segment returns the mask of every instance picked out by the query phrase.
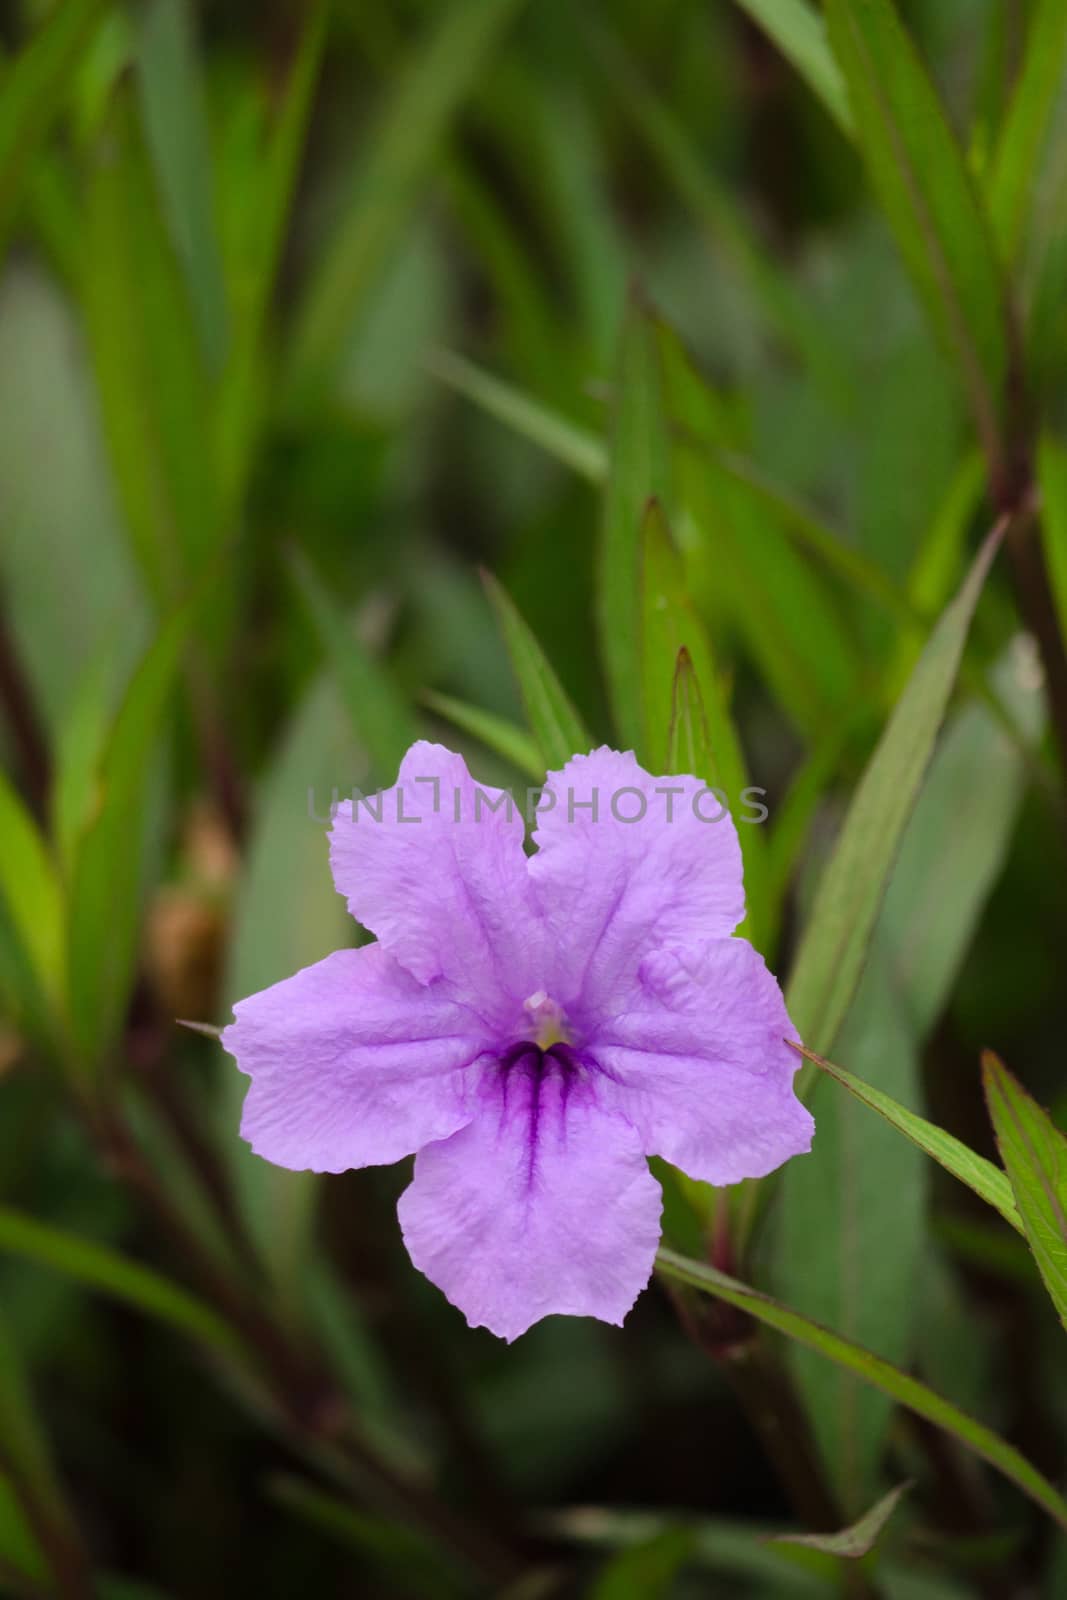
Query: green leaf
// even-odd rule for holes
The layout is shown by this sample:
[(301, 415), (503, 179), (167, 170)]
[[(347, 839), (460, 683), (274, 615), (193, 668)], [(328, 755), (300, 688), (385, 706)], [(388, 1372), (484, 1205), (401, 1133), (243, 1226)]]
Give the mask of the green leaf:
[(993, 1053), (986, 1051), (982, 1059), (983, 1086), (1001, 1157), (1007, 1171), (1027, 1238), (1045, 1284), (1063, 1324), (1067, 1328), (1067, 1139)]
[(71, 80), (80, 68), (92, 32), (105, 9), (105, 0), (64, 0), (52, 8), (49, 17), (2, 76), (0, 99), (0, 248), (6, 241), (8, 231), (21, 198), (23, 186), (38, 153), (70, 92)]
[(527, 776), (540, 781), (545, 775), (545, 766), (538, 745), (527, 733), (504, 717), (435, 691), (424, 691), (422, 699), (427, 706), (462, 731), (472, 736)]
[(738, 4), (773, 41), (813, 91), (846, 135), (853, 135), (853, 119), (846, 84), (828, 41), (824, 19), (804, 0), (737, 0)]
[(334, 238), (326, 247), (301, 305), (294, 337), (293, 384), (299, 402), (329, 374), (414, 207), (456, 115), (488, 66), (493, 51), (523, 0), (458, 0), (438, 12), (426, 36), (418, 39), (366, 146), (368, 153), (356, 175), (350, 199)]
[(637, 1595), (643, 1600), (664, 1600), (675, 1591), (676, 1580), (691, 1558), (696, 1535), (694, 1529), (685, 1525), (661, 1530), (612, 1557), (601, 1571), (588, 1591), (589, 1600), (633, 1600)]
[(65, 952), (65, 911), (62, 888), (54, 861), (35, 821), (4, 774), (0, 770), (0, 835), (5, 843), (0, 855), (0, 894), (6, 902), (10, 919), (33, 969), (42, 993), (61, 1013), (65, 1006), (66, 973)]
[(839, 1066), (801, 1045), (795, 1043), (794, 1048), (808, 1060), (838, 1081), (859, 1100), (882, 1116), (903, 1135), (996, 1210), (1018, 1232), (1023, 1233), (1022, 1221), (1006, 1174), (954, 1136), (896, 1102), (888, 1095)]
[(206, 371), (201, 360), (198, 334), (172, 245), (166, 231), (129, 93), (119, 88), (95, 153), (88, 189), (83, 271), (86, 318), (106, 439), (129, 537), (157, 611), (172, 609), (216, 546), (220, 529)]
[[(34, 1599), (45, 1591), (48, 1573), (47, 1564), (37, 1536), (17, 1497), (11, 1479), (0, 1474), (0, 1573), (5, 1577), (17, 1575), (30, 1581), (25, 1592)], [(21, 1588), (12, 1586), (12, 1594), (17, 1597), (23, 1592)]]
[(794, 1544), (819, 1550), (828, 1554), (853, 1560), (861, 1559), (873, 1549), (900, 1500), (913, 1485), (911, 1481), (905, 1481), (889, 1491), (852, 1525), (838, 1532), (829, 1534), (799, 1534), (787, 1533), (767, 1536), (768, 1542)]
[(161, 1275), (134, 1262), (109, 1247), (68, 1233), (8, 1207), (0, 1207), (0, 1251), (34, 1262), (69, 1277), (98, 1292), (102, 1292), (230, 1357), (240, 1353), (240, 1344), (230, 1327), (209, 1307)]
[(330, 0), (317, 0), (311, 5), (266, 144), (251, 174), (242, 166), (239, 198), (245, 202), (245, 223), (238, 260), (231, 272), (232, 333), (229, 358), (218, 392), (217, 437), (223, 526), (227, 525), (230, 509), (240, 503), (252, 459), (255, 441), (267, 407), (265, 331), (314, 96), (324, 50)]
[[(743, 820), (748, 780), (744, 757), (726, 701), (706, 634), (688, 596), (683, 565), (658, 500), (649, 504), (643, 521), (641, 559), (643, 704), (649, 769), (654, 772), (689, 773), (724, 793), (737, 826), (743, 855), (748, 914), (744, 933), (762, 949), (766, 884), (764, 837), (760, 828)], [(689, 704), (690, 749), (701, 765), (688, 767), (672, 765), (671, 751), (681, 731), (679, 695)]]
[(555, 459), (589, 481), (599, 483), (604, 480), (607, 470), (607, 453), (600, 439), (508, 384), (487, 373), (462, 357), (449, 351), (439, 350), (426, 361), (430, 371), (456, 392), (462, 394), (520, 436), (529, 440)]
[(655, 498), (670, 514), (671, 451), (657, 333), (652, 317), (636, 297), (631, 295), (623, 326), (616, 365), (611, 440), (598, 565), (597, 610), (602, 658), (615, 721), (624, 747), (634, 749), (640, 760), (647, 760), (648, 733), (644, 711), (641, 583), (642, 531), (649, 502)]
[(11, 1336), (4, 1320), (0, 1317), (0, 1463), (12, 1481), (14, 1503), (7, 1512), (18, 1545), (22, 1546), (33, 1568), (42, 1556), (54, 1567), (54, 1575), (60, 1587), (68, 1573), (62, 1561), (66, 1554), (78, 1568), (84, 1559), (80, 1551), (80, 1536), (56, 1472), (49, 1443), (38, 1419), (23, 1359)]
[(419, 730), (407, 700), (394, 683), (386, 667), (369, 654), (335, 603), (308, 559), (295, 549), (290, 552), (290, 566), (330, 664), (350, 718), (355, 735), (370, 757), (374, 773), (385, 783), (392, 782), (406, 752), (419, 736)]
[(858, 983), (868, 943), (902, 835), (917, 798), (955, 678), (971, 619), (984, 581), (1004, 533), (1000, 523), (986, 539), (961, 590), (939, 620), (873, 754), (854, 797), (828, 865), (823, 872), (788, 989), (789, 1009), (801, 1036), (823, 1051), (830, 1050)]
[[(227, 1007), (352, 942), (355, 928), (333, 883), (329, 869), (327, 832), (331, 805), (354, 788), (366, 789), (366, 774), (353, 747), (350, 723), (332, 675), (323, 674), (296, 708), (265, 775), (255, 806), (244, 871), (239, 886), (223, 990)], [(299, 1305), (312, 1252), (309, 1241), (319, 1183), (315, 1174), (280, 1169), (255, 1156), (237, 1134), (247, 1084), (230, 1059), (219, 1054), (221, 1137), (246, 1225), (290, 1313)]]
[(1038, 467), (1041, 500), (1039, 526), (1052, 595), (1055, 605), (1061, 638), (1067, 639), (1067, 449), (1050, 435), (1046, 433), (1039, 442)]
[[(612, 33), (583, 16), (583, 23), (601, 65), (615, 87), (623, 113), (632, 119), (667, 180), (707, 236), (716, 264), (723, 260), (775, 340), (794, 352), (803, 371), (812, 375), (839, 408), (846, 400), (849, 383), (817, 309), (798, 292), (794, 277), (780, 266), (773, 246), (760, 240), (728, 185), (717, 180), (705, 152), (666, 100), (655, 93)], [(832, 73), (837, 70), (832, 57), (828, 57)]]
[(99, 772), (95, 811), (77, 847), (70, 890), (68, 943), (71, 1025), (77, 1072), (93, 1076), (119, 1027), (129, 995), (135, 961), (146, 851), (151, 826), (153, 762), (167, 704), (175, 682), (193, 615), (191, 603), (173, 615), (160, 630), (133, 677), (113, 725)]
[(278, 1474), (270, 1483), (271, 1498), (283, 1509), (300, 1517), (317, 1531), (357, 1551), (362, 1565), (366, 1561), (383, 1574), (391, 1587), (398, 1583), (402, 1592), (426, 1596), (428, 1600), (460, 1600), (471, 1592), (465, 1573), (457, 1572), (451, 1552), (420, 1531), (363, 1511), (298, 1477)]
[(783, 708), (809, 738), (816, 738), (844, 702), (854, 697), (864, 665), (823, 577), (793, 546), (777, 509), (718, 461), (723, 451), (736, 452), (737, 426), (726, 403), (697, 372), (673, 331), (660, 323), (658, 330), (672, 424), (676, 427), (675, 467), (679, 502), (685, 511), (676, 529), (685, 557), (689, 586), (697, 605), (709, 613), (734, 618), (753, 662), (759, 667)]
[[(911, 1290), (921, 1260), (926, 1208), (926, 1168), (921, 1156), (909, 1143), (824, 1083), (816, 1083), (812, 1098), (817, 1134), (811, 1155), (782, 1169), (777, 1222), (774, 1284), (788, 1303), (898, 1366), (911, 1366), (918, 1305)], [(796, 1345), (788, 1353), (823, 1457), (845, 1516), (854, 1517), (877, 1495), (892, 1407), (886, 1396)], [(890, 931), (880, 919), (870, 946), (864, 976), (841, 1035), (841, 1047), (861, 1072), (901, 1102), (914, 1103), (920, 1098), (919, 1045), (909, 1022), (906, 1001), (893, 984)]]
[(536, 639), (506, 592), (494, 577), (485, 572), (483, 578), (519, 687), (527, 719), (546, 769), (558, 770), (575, 754), (589, 751), (595, 743), (588, 734)]
[(1001, 465), (1000, 432), (1008, 354), (1005, 293), (988, 228), (965, 163), (928, 75), (890, 0), (825, 0), (830, 42), (846, 79), (859, 140), (875, 188), (912, 278), (967, 394), (986, 455), (996, 469)]
[(720, 1299), (751, 1315), (754, 1319), (811, 1348), (889, 1395), (893, 1400), (945, 1431), (1012, 1481), (1062, 1527), (1067, 1528), (1067, 1504), (1050, 1482), (1013, 1447), (985, 1426), (905, 1372), (886, 1361), (766, 1295), (702, 1263), (685, 1259), (664, 1248), (657, 1255), (657, 1267), (667, 1276)]
[(170, 233), (183, 269), (207, 364), (213, 372), (221, 368), (227, 344), (227, 306), (221, 252), (216, 228), (210, 141), (190, 0), (149, 0), (136, 11), (138, 37), (136, 59), (144, 126)]
[(1035, 191), (1035, 174), (1062, 81), (1067, 53), (1067, 10), (1059, 0), (1038, 0), (1027, 30), (1025, 51), (996, 149), (987, 186), (990, 216), (1006, 259), (1011, 260), (1017, 254)]

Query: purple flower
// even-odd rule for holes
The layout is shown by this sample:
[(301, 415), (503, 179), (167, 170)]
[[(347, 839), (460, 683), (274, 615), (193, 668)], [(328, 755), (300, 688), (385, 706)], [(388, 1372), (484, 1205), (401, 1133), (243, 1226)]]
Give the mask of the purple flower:
[(407, 752), (394, 789), (337, 808), (330, 841), (335, 885), (377, 943), (343, 950), (240, 1003), (222, 1041), (251, 1079), (240, 1130), (258, 1154), (284, 1167), (334, 1172), (417, 1155), (413, 1181), (398, 1203), (402, 1232), (412, 1260), (468, 1318), (510, 1341), (548, 1313), (586, 1314), (619, 1324), (649, 1279), (660, 1232), (661, 1195), (645, 1157), (657, 1154), (695, 1178), (721, 1185), (764, 1174), (810, 1146), (814, 1124), (791, 1089), (797, 1058), (784, 1041), (795, 1036), (778, 985), (751, 944), (731, 935), (745, 912), (737, 831), (706, 788), (692, 777), (652, 778), (628, 755), (601, 748), (549, 775), (537, 809), (536, 854), (523, 853), (523, 820), (506, 792), (475, 785), (461, 756), (423, 741)]

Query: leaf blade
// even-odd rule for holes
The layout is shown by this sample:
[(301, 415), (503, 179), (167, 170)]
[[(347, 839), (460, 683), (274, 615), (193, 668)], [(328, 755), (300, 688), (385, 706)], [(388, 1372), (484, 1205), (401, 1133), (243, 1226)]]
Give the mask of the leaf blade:
[(1004, 1475), (1047, 1512), (1062, 1527), (1067, 1528), (1067, 1503), (1051, 1484), (1020, 1452), (984, 1425), (916, 1379), (877, 1356), (766, 1295), (703, 1263), (688, 1260), (662, 1248), (657, 1255), (657, 1268), (678, 1281), (722, 1299), (774, 1329), (815, 1350), (887, 1393), (895, 1401), (952, 1435)]
[(483, 580), (518, 682), (527, 718), (547, 768), (551, 770), (561, 768), (574, 754), (592, 749), (593, 742), (532, 631), (501, 584), (490, 573), (483, 573)]
[(830, 1050), (859, 979), (867, 945), (904, 827), (915, 803), (959, 665), (971, 619), (985, 579), (1006, 530), (1003, 518), (986, 538), (961, 589), (936, 625), (863, 775), (831, 857), (823, 873), (789, 984), (788, 1007), (802, 1037), (824, 1052)]
[(889, 1096), (845, 1069), (799, 1044), (794, 1044), (794, 1048), (809, 1061), (833, 1078), (864, 1104), (877, 1112), (914, 1144), (998, 1212), (1016, 1232), (1023, 1233), (1023, 1225), (1007, 1176), (993, 1164), (950, 1134), (899, 1104)]
[(992, 1052), (986, 1051), (982, 1058), (983, 1087), (998, 1146), (1014, 1192), (1026, 1237), (1046, 1287), (1062, 1323), (1067, 1329), (1067, 1138)]

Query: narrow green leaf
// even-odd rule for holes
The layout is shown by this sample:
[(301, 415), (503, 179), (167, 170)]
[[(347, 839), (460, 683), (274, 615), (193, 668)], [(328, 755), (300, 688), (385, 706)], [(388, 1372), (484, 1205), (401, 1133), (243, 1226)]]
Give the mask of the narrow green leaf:
[(736, 453), (739, 427), (727, 404), (696, 369), (676, 335), (661, 322), (657, 329), (676, 447), (674, 463), (679, 501), (685, 512), (675, 528), (685, 555), (688, 583), (696, 604), (710, 614), (726, 614), (737, 623), (750, 657), (765, 676), (780, 704), (807, 737), (814, 740), (855, 694), (864, 664), (825, 577), (794, 546), (778, 509), (718, 464), (721, 452)]
[(947, 1432), (1013, 1482), (1061, 1526), (1067, 1529), (1067, 1503), (1050, 1483), (1015, 1448), (985, 1426), (905, 1372), (859, 1346), (758, 1291), (702, 1263), (683, 1258), (662, 1248), (657, 1255), (657, 1267), (667, 1276), (721, 1299), (853, 1372), (919, 1416)]
[(589, 1600), (633, 1600), (637, 1595), (643, 1600), (665, 1600), (676, 1591), (676, 1583), (682, 1570), (690, 1562), (696, 1537), (693, 1527), (681, 1525), (657, 1532), (611, 1557), (588, 1590)]
[(173, 248), (165, 228), (129, 93), (124, 87), (117, 90), (89, 179), (83, 273), (86, 317), (108, 449), (130, 540), (158, 612), (172, 609), (218, 540), (219, 526), (207, 380), (196, 328)]
[(483, 578), (519, 687), (528, 722), (546, 767), (550, 770), (560, 769), (574, 754), (589, 751), (595, 743), (588, 734), (536, 639), (506, 592), (494, 577), (485, 572)]
[(46, 1592), (48, 1569), (40, 1542), (30, 1521), (18, 1499), (11, 1478), (0, 1474), (0, 1577), (11, 1583), (13, 1600), (25, 1595), (28, 1600), (39, 1600)]
[(70, 891), (68, 943), (71, 1024), (77, 1071), (93, 1074), (120, 1025), (135, 964), (146, 840), (151, 822), (152, 758), (158, 746), (165, 709), (176, 679), (194, 611), (189, 604), (165, 622), (132, 679), (111, 731), (99, 774), (95, 812), (77, 848)]
[(830, 42), (846, 79), (858, 135), (871, 178), (918, 291), (969, 398), (982, 444), (992, 465), (999, 466), (1001, 458), (1000, 428), (1008, 354), (1005, 294), (988, 227), (965, 163), (928, 75), (890, 0), (825, 0)]
[(845, 80), (830, 48), (823, 18), (804, 0), (737, 0), (738, 4), (773, 41), (813, 91), (846, 135), (853, 135), (853, 119)]
[(642, 531), (649, 502), (655, 498), (670, 513), (671, 448), (656, 326), (644, 305), (632, 294), (622, 330), (616, 366), (611, 440), (598, 565), (597, 606), (602, 658), (615, 721), (624, 747), (635, 749), (639, 759), (647, 759), (647, 731), (643, 690), (641, 572)]
[(1067, 640), (1067, 449), (1050, 435), (1046, 433), (1041, 439), (1038, 456), (1038, 468), (1041, 499), (1039, 525), (1052, 594), (1056, 609), (1061, 638)]
[[(690, 601), (683, 566), (659, 501), (650, 502), (641, 531), (642, 651), (643, 708), (648, 770), (691, 773), (724, 793), (738, 830), (743, 855), (747, 903), (746, 935), (762, 949), (766, 894), (765, 843), (760, 827), (743, 820), (748, 779), (745, 761), (705, 631)], [(680, 693), (691, 703), (690, 732), (703, 734), (703, 747), (690, 746), (702, 764), (691, 767), (672, 766), (670, 753), (680, 731)]]
[[(254, 201), (249, 203), (239, 262), (232, 271), (231, 300), (233, 329), (229, 357), (218, 392), (217, 433), (223, 526), (228, 523), (228, 510), (240, 503), (265, 405), (265, 331), (314, 96), (324, 50), (330, 0), (315, 0), (308, 12), (280, 102), (280, 107), (259, 164)], [(247, 194), (248, 173), (242, 168), (242, 195)]]
[(79, 1237), (6, 1207), (0, 1207), (0, 1251), (37, 1263), (118, 1300), (197, 1339), (219, 1353), (231, 1356), (239, 1353), (241, 1347), (229, 1326), (210, 1308), (160, 1274), (131, 1261), (110, 1247)]
[(678, 649), (671, 698), (671, 713), (668, 737), (667, 761), (669, 773), (703, 773), (716, 771), (701, 691), (689, 650), (683, 645)]
[[(682, 432), (681, 447), (704, 470), (711, 464), (726, 484), (742, 492), (753, 509), (774, 517), (796, 545), (808, 552), (856, 592), (870, 596), (891, 615), (915, 623), (923, 607), (896, 586), (889, 576), (809, 507), (770, 480), (739, 451), (703, 436), (691, 438)], [(603, 483), (607, 474), (607, 450), (599, 438), (580, 425), (452, 352), (438, 351), (428, 360), (429, 369), (451, 388), (590, 483)]]
[(1001, 1157), (1007, 1171), (1027, 1238), (1046, 1287), (1063, 1324), (1067, 1328), (1067, 1140), (1045, 1112), (991, 1051), (982, 1056), (983, 1086)]
[[(53, 1544), (58, 1540), (64, 1547), (77, 1547), (80, 1536), (56, 1472), (49, 1443), (38, 1419), (23, 1359), (4, 1322), (0, 1317), (0, 1463), (11, 1478), (16, 1499), (25, 1514), (24, 1541), (32, 1553), (40, 1542), (47, 1557), (51, 1556)], [(64, 1574), (57, 1569), (54, 1576), (61, 1582)]]
[(1005, 1173), (954, 1136), (904, 1107), (870, 1084), (856, 1077), (852, 1073), (799, 1044), (793, 1044), (800, 1054), (834, 1078), (863, 1103), (880, 1114), (902, 1134), (993, 1208), (1018, 1232), (1023, 1233), (1022, 1220), (1014, 1200), (1011, 1185)]
[(321, 641), (351, 719), (354, 732), (370, 757), (375, 775), (384, 782), (392, 782), (405, 752), (419, 736), (417, 724), (405, 697), (393, 682), (386, 668), (366, 651), (308, 560), (296, 549), (290, 552), (290, 567)]
[(987, 187), (990, 215), (1006, 259), (1013, 259), (1018, 250), (1035, 190), (1034, 177), (1062, 81), (1067, 53), (1067, 10), (1060, 0), (1038, 0), (1028, 27), (1023, 59), (997, 145)]
[(422, 698), (427, 707), (436, 712), (459, 729), (475, 738), (518, 770), (537, 780), (544, 778), (545, 766), (538, 745), (525, 731), (503, 717), (436, 691), (425, 691)]
[(53, 123), (65, 103), (72, 78), (80, 66), (92, 32), (105, 9), (105, 0), (63, 0), (53, 7), (47, 19), (4, 74), (0, 100), (0, 244), (2, 248), (21, 196), (22, 186)]
[(357, 173), (351, 198), (334, 239), (326, 246), (300, 309), (294, 343), (293, 380), (299, 401), (329, 373), (414, 206), (454, 118), (483, 73), (502, 34), (519, 9), (523, 0), (458, 0), (437, 13), (426, 36), (417, 40), (368, 144), (368, 155)]
[[(796, 355), (805, 373), (810, 373), (839, 408), (847, 400), (848, 378), (828, 336), (825, 321), (797, 290), (794, 277), (780, 266), (773, 248), (758, 237), (729, 185), (717, 180), (704, 152), (666, 100), (656, 94), (611, 32), (583, 16), (582, 20), (597, 57), (616, 90), (622, 111), (631, 118), (665, 177), (705, 233), (717, 262), (722, 259), (774, 339)], [(831, 71), (837, 70), (830, 56)]]
[(65, 913), (61, 882), (45, 841), (33, 818), (4, 774), (0, 770), (0, 837), (5, 842), (0, 854), (0, 894), (6, 902), (10, 919), (33, 969), (42, 994), (61, 1011), (65, 1006), (65, 964), (64, 933)]
[(650, 770), (662, 770), (667, 760), (671, 726), (675, 719), (675, 695), (681, 652), (685, 653), (709, 733), (704, 754), (710, 766), (693, 772), (726, 791), (732, 806), (736, 806), (747, 781), (740, 745), (722, 694), (707, 635), (689, 599), (682, 562), (661, 504), (655, 499), (648, 504), (641, 525), (641, 557), (643, 717)]
[(171, 235), (186, 278), (208, 366), (216, 372), (223, 362), (227, 339), (227, 307), (220, 246), (216, 228), (210, 141), (190, 0), (149, 0), (136, 11), (138, 37), (136, 57), (141, 105), (148, 144)]
[(872, 1550), (901, 1499), (913, 1485), (911, 1481), (905, 1481), (889, 1491), (852, 1525), (838, 1532), (829, 1534), (797, 1534), (789, 1533), (767, 1536), (768, 1542), (794, 1544), (819, 1550), (828, 1554), (854, 1560), (862, 1558)]
[(439, 350), (428, 358), (429, 369), (435, 376), (511, 429), (590, 482), (602, 482), (607, 472), (607, 454), (600, 439), (534, 400), (521, 391), (487, 373), (462, 357), (446, 350)]
[[(352, 941), (356, 930), (330, 877), (327, 834), (333, 804), (356, 788), (366, 791), (366, 776), (353, 743), (351, 727), (334, 675), (323, 672), (293, 712), (257, 794), (244, 868), (240, 879), (223, 988), (226, 1017), (233, 1003), (261, 990)], [(315, 1174), (278, 1168), (255, 1156), (237, 1134), (248, 1083), (229, 1058), (220, 1054), (220, 1136), (244, 1220), (289, 1314), (299, 1314), (311, 1251), (310, 1237), (320, 1179)]]
[(917, 798), (954, 681), (978, 597), (1005, 530), (999, 523), (986, 539), (961, 590), (939, 620), (873, 754), (851, 804), (830, 861), (824, 871), (792, 975), (788, 993), (790, 1012), (802, 1037), (823, 1050), (830, 1050), (859, 980), (869, 940), (904, 828)]

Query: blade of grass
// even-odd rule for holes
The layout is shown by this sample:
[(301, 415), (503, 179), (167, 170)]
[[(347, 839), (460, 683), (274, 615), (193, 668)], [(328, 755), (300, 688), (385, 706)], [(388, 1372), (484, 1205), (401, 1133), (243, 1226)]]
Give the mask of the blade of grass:
[(910, 37), (901, 24), (891, 0), (825, 0), (830, 44), (846, 79), (859, 141), (875, 188), (914, 283), (968, 397), (994, 482), (999, 482), (1004, 467), (1001, 425), (1009, 349), (1005, 293), (988, 225), (936, 91)]
[(1014, 1199), (1011, 1184), (1004, 1172), (954, 1136), (903, 1106), (881, 1091), (841, 1067), (794, 1041), (793, 1047), (811, 1063), (839, 1082), (859, 1100), (882, 1116), (915, 1145), (994, 1209), (1020, 1234), (1024, 1231), (1019, 1211)]
[(788, 990), (789, 1009), (802, 1037), (826, 1051), (831, 1048), (861, 975), (867, 946), (904, 828), (916, 801), (950, 695), (978, 597), (1005, 532), (1008, 520), (1001, 519), (986, 539), (961, 590), (939, 620), (865, 770), (829, 862), (822, 875), (812, 912), (803, 936)]
[(4, 1322), (0, 1318), (0, 1463), (10, 1476), (16, 1502), (25, 1522), (20, 1541), (32, 1559), (39, 1551), (52, 1572), (57, 1593), (87, 1594), (88, 1567), (79, 1529), (56, 1472), (49, 1443), (36, 1414), (24, 1361)]
[(591, 750), (594, 742), (588, 734), (535, 637), (502, 586), (489, 573), (483, 573), (483, 580), (518, 683), (529, 725), (536, 741), (545, 767), (550, 770), (561, 768), (574, 754)]
[(120, 87), (112, 104), (89, 178), (83, 284), (87, 323), (107, 444), (131, 543), (158, 612), (172, 609), (218, 539), (219, 526), (208, 419), (210, 414), (206, 373), (200, 358), (198, 334), (174, 253), (159, 210), (130, 94)]
[(65, 1006), (65, 964), (64, 939), (65, 911), (62, 887), (54, 861), (35, 821), (4, 774), (0, 770), (0, 837), (5, 843), (0, 855), (0, 894), (7, 903), (8, 913), (45, 998), (61, 1012)]
[(830, 47), (823, 18), (804, 0), (737, 0), (737, 4), (773, 41), (812, 90), (845, 135), (854, 136), (853, 117), (846, 82)]
[(368, 154), (356, 175), (351, 198), (333, 240), (326, 247), (300, 305), (291, 356), (291, 383), (298, 403), (314, 393), (329, 374), (341, 348), (409, 216), (444, 141), (448, 127), (487, 66), (495, 47), (523, 0), (459, 0), (438, 12), (426, 35), (416, 42), (367, 146)]
[[(641, 530), (642, 658), (643, 697), (649, 771), (684, 772), (697, 776), (724, 793), (736, 823), (741, 816), (748, 780), (743, 752), (728, 707), (707, 636), (688, 597), (683, 566), (658, 500), (649, 503)], [(766, 884), (764, 838), (759, 827), (740, 822), (737, 828), (743, 854), (747, 904), (746, 935), (762, 950)], [(701, 765), (684, 769), (671, 764), (671, 749), (679, 737), (679, 693), (697, 714), (689, 720), (689, 728), (704, 740), (701, 748), (692, 748)]]
[(1006, 260), (1012, 260), (1018, 252), (1034, 192), (1034, 177), (1057, 97), (1061, 87), (1067, 55), (1067, 10), (1060, 0), (1039, 0), (1028, 26), (1024, 55), (998, 141), (987, 184), (989, 213)]
[(427, 362), (430, 371), (440, 380), (552, 457), (590, 482), (602, 483), (607, 473), (607, 452), (601, 440), (581, 427), (536, 401), (520, 390), (496, 378), (455, 353), (440, 349), (431, 354)]
[(418, 726), (405, 696), (398, 690), (385, 667), (370, 656), (333, 600), (308, 559), (295, 548), (289, 554), (290, 569), (323, 646), (358, 738), (369, 754), (375, 774), (385, 783), (392, 780), (406, 751), (419, 738)]
[(94, 1290), (106, 1294), (200, 1342), (213, 1351), (228, 1356), (239, 1355), (241, 1348), (231, 1328), (210, 1308), (165, 1277), (130, 1260), (110, 1247), (76, 1236), (5, 1206), (0, 1207), (0, 1251), (57, 1271)]
[(176, 612), (159, 632), (132, 679), (112, 727), (100, 769), (95, 812), (77, 847), (70, 888), (68, 942), (71, 1026), (75, 1056), (72, 1068), (86, 1086), (95, 1086), (104, 1055), (119, 1026), (129, 996), (140, 916), (146, 819), (151, 821), (152, 760), (193, 616), (191, 604)]
[(521, 772), (537, 780), (543, 779), (545, 768), (538, 745), (525, 731), (503, 717), (436, 691), (424, 691), (422, 698), (424, 704), (462, 731), (472, 736)]
[(190, 0), (149, 0), (135, 12), (137, 32), (136, 67), (146, 138), (171, 236), (184, 272), (207, 364), (212, 371), (220, 370), (226, 351), (228, 314), (221, 251), (216, 228), (210, 141)]
[(614, 717), (624, 748), (635, 749), (639, 760), (647, 760), (648, 732), (643, 688), (641, 571), (643, 526), (649, 501), (657, 499), (669, 515), (671, 508), (671, 450), (656, 326), (643, 303), (632, 293), (623, 325), (617, 357), (607, 481), (605, 492), (596, 591), (601, 653)]
[(1067, 1329), (1067, 1140), (1045, 1112), (991, 1051), (982, 1055), (983, 1087), (998, 1146), (1018, 1207), (1026, 1237), (1046, 1287), (1062, 1323)]
[(720, 1299), (849, 1370), (919, 1416), (947, 1432), (1015, 1484), (1063, 1528), (1067, 1529), (1067, 1503), (1050, 1483), (1014, 1446), (916, 1379), (868, 1351), (758, 1291), (708, 1265), (681, 1257), (663, 1248), (657, 1254), (657, 1269), (670, 1278)]
[(911, 1481), (905, 1481), (889, 1491), (852, 1525), (838, 1532), (827, 1534), (803, 1534), (787, 1533), (764, 1536), (766, 1542), (793, 1544), (818, 1550), (831, 1555), (857, 1560), (867, 1555), (874, 1547), (901, 1499), (913, 1485)]
[(4, 243), (21, 197), (24, 182), (53, 123), (66, 102), (72, 78), (80, 67), (87, 44), (106, 7), (106, 0), (66, 0), (52, 9), (49, 17), (3, 74), (0, 102), (0, 250)]
[(616, 91), (625, 114), (630, 116), (668, 181), (706, 233), (713, 248), (720, 253), (777, 342), (794, 353), (805, 370), (818, 379), (823, 390), (839, 407), (846, 403), (849, 389), (847, 374), (828, 337), (825, 323), (797, 291), (793, 278), (779, 267), (773, 250), (764, 245), (735, 201), (731, 189), (716, 180), (702, 151), (696, 148), (683, 121), (676, 117), (669, 105), (654, 93), (614, 35), (591, 21), (583, 22), (593, 52)]
[(230, 354), (218, 391), (217, 434), (223, 524), (228, 525), (230, 509), (239, 503), (246, 481), (257, 431), (266, 407), (264, 375), (266, 326), (320, 69), (324, 51), (330, 0), (317, 0), (308, 11), (281, 98), (280, 109), (261, 160), (255, 205), (248, 205), (248, 234), (231, 289), (232, 335)]

